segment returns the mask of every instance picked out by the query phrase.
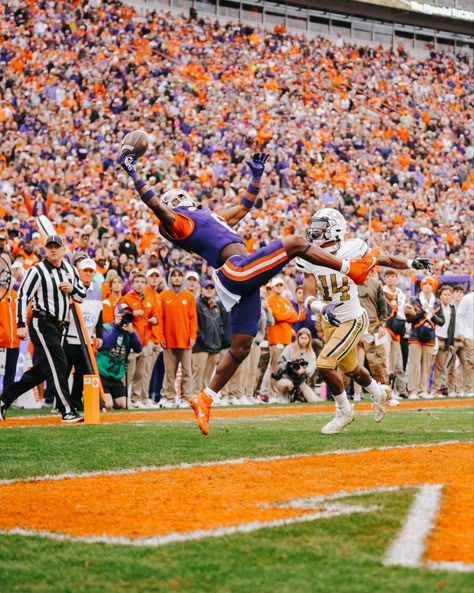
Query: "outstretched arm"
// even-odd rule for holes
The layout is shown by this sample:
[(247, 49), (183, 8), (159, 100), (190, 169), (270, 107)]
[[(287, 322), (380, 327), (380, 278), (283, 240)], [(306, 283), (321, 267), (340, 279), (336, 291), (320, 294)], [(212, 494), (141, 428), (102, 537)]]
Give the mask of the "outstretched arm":
[(252, 177), (245, 194), (240, 200), (240, 205), (231, 206), (220, 212), (220, 214), (226, 221), (229, 226), (235, 226), (243, 219), (255, 205), (256, 200), (260, 187), (261, 181), (265, 168), (265, 164), (268, 159), (269, 155), (264, 153), (255, 153), (251, 161), (246, 161), (252, 173)]
[(133, 154), (123, 152), (118, 159), (118, 163), (131, 178), (138, 193), (141, 199), (153, 212), (165, 228), (173, 225), (176, 219), (176, 216), (172, 209), (162, 203), (145, 180), (140, 177), (136, 168), (136, 160)]
[(426, 269), (430, 274), (432, 271), (432, 265), (430, 260), (426, 258), (417, 258), (413, 259), (413, 260), (397, 256), (383, 254), (378, 256), (377, 264), (381, 266), (390, 267), (396, 269), (410, 269), (419, 270)]

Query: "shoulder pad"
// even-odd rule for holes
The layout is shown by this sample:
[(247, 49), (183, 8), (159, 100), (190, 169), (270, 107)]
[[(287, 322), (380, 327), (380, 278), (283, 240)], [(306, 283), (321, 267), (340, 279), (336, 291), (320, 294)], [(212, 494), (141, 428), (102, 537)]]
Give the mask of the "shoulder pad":
[(369, 247), (365, 241), (361, 239), (351, 239), (342, 243), (341, 247), (337, 253), (337, 257), (351, 259), (363, 256), (369, 251)]

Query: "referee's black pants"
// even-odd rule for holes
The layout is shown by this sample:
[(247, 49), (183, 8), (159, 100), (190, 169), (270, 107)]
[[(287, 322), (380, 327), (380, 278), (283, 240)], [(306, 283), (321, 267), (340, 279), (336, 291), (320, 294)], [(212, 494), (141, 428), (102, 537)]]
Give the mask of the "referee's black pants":
[(63, 349), (63, 327), (57, 322), (49, 318), (40, 318), (32, 317), (29, 327), (29, 335), (34, 347), (36, 364), (24, 373), (20, 380), (6, 387), (1, 399), (8, 407), (21, 395), (46, 380), (53, 386), (56, 397), (56, 406), (61, 415), (76, 411), (71, 402), (68, 384), (68, 366), (66, 356)]
[(94, 374), (89, 367), (83, 352), (81, 345), (69, 344), (66, 339), (65, 346), (65, 351), (68, 367), (69, 374), (74, 366), (73, 382), (71, 389), (71, 402), (75, 409), (82, 411), (83, 409), (83, 393), (84, 375), (89, 374)]

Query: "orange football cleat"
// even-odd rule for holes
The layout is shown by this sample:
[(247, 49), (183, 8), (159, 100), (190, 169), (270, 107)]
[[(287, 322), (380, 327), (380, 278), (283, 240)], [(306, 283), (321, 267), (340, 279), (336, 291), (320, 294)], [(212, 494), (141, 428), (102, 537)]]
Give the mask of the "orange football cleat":
[(204, 435), (208, 435), (209, 429), (208, 425), (209, 423), (210, 411), (213, 400), (202, 390), (198, 396), (193, 396), (189, 401), (190, 404), (194, 411), (197, 420), (197, 424), (201, 431)]
[(356, 259), (350, 260), (350, 267), (347, 276), (353, 280), (357, 284), (364, 284), (367, 279), (370, 272), (376, 265), (379, 252), (379, 248), (374, 248), (365, 255)]

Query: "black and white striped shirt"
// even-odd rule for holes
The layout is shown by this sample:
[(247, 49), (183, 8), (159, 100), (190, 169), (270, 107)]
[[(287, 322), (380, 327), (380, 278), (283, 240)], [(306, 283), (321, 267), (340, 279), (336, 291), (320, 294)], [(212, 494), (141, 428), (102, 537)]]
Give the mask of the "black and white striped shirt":
[[(26, 326), (26, 319), (28, 304), (32, 301), (34, 311), (42, 311), (61, 322), (69, 321), (70, 303), (70, 297), (81, 303), (87, 294), (81, 282), (76, 269), (64, 259), (59, 267), (55, 267), (47, 259), (32, 266), (27, 272), (19, 288), (17, 303), (17, 326), (21, 328)], [(73, 291), (70, 295), (60, 290), (59, 283), (68, 281), (74, 286)]]

